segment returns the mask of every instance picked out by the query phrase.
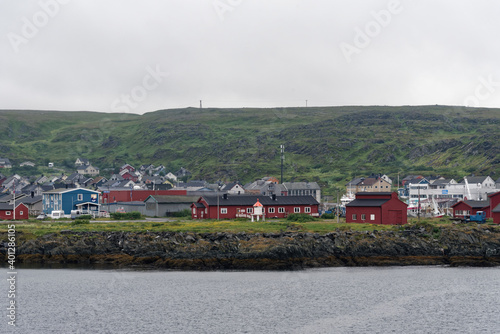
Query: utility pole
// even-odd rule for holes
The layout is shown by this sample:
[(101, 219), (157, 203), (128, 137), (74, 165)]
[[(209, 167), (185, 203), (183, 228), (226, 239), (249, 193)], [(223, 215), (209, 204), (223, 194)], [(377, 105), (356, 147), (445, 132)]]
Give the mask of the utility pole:
[(341, 222), (340, 221), (340, 212), (339, 197), (339, 192), (337, 188), (337, 223)]
[(420, 223), (420, 204), (421, 206), (420, 201), (420, 187), (421, 186), (417, 185), (418, 193), (418, 203), (417, 212), (418, 220)]
[(220, 220), (220, 215), (219, 217), (220, 210), (219, 205), (220, 207), (219, 196), (220, 185), (218, 183), (216, 192), (217, 198), (217, 220)]
[(281, 184), (283, 184), (283, 180), (284, 164), (284, 145), (280, 145), (281, 153), (281, 180)]
[(200, 100), (200, 109), (202, 109), (202, 100)]

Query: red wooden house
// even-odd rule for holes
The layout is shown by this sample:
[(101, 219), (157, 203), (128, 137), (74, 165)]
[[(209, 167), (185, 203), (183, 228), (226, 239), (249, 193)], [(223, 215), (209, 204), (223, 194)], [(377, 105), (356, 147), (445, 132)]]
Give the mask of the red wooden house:
[(263, 218), (283, 218), (292, 213), (304, 213), (313, 216), (319, 216), (319, 202), (312, 196), (277, 196), (237, 195), (231, 196), (226, 194), (218, 196), (201, 196), (196, 203), (191, 204), (192, 216), (193, 219), (218, 219), (251, 218), (254, 213), (254, 206), (258, 201), (262, 206)]
[[(14, 218), (14, 206), (6, 203), (0, 203), (0, 220), (13, 220)], [(18, 220), (27, 220), (29, 217), (29, 211), (28, 207), (24, 204), (20, 203), (16, 205), (15, 210), (15, 219)]]
[(122, 174), (124, 170), (126, 170), (131, 173), (135, 172), (135, 168), (132, 166), (128, 164), (124, 164), (124, 165), (120, 167), (120, 174)]
[(126, 180), (132, 180), (133, 182), (137, 182), (138, 180), (138, 176), (129, 172), (126, 172), (120, 175)]
[(397, 192), (359, 192), (355, 194), (356, 199), (346, 205), (346, 223), (361, 223), (382, 224), (401, 225), (407, 223), (407, 204), (399, 200)]
[(489, 218), (491, 217), (490, 202), (489, 200), (485, 201), (480, 201), (466, 200), (464, 201), (460, 201), (452, 205), (453, 211), (453, 217), (458, 218), (463, 218), (464, 216), (475, 215), (478, 211), (482, 211), (486, 212), (486, 217)]
[(490, 205), (491, 217), (493, 218), (493, 222), (496, 224), (500, 224), (500, 192), (498, 192), (488, 195), (490, 201)]

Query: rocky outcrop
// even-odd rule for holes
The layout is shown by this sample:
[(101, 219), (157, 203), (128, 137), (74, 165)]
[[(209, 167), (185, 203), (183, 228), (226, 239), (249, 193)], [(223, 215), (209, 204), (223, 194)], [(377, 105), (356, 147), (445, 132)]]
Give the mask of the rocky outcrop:
[[(18, 263), (46, 266), (57, 264), (74, 264), (83, 266), (108, 265), (115, 267), (142, 267), (176, 269), (211, 270), (216, 269), (289, 269), (313, 267), (344, 266), (411, 265), (492, 266), (500, 264), (500, 230), (495, 227), (479, 225), (475, 227), (460, 226), (438, 227), (423, 224), (415, 226), (408, 225), (392, 231), (364, 231), (338, 230), (325, 234), (288, 232), (278, 233), (215, 233), (133, 232), (82, 232), (64, 231), (32, 239), (19, 236), (16, 251)], [(0, 253), (5, 257), (7, 244), (3, 241), (0, 245)], [(6, 240), (6, 236), (2, 234), (2, 240)]]

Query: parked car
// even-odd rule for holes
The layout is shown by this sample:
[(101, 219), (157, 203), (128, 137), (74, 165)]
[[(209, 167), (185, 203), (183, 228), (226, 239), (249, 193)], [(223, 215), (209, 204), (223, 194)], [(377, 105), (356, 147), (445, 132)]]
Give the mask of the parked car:
[(39, 220), (43, 220), (48, 217), (47, 216), (45, 213), (43, 213), (39, 215), (35, 218)]

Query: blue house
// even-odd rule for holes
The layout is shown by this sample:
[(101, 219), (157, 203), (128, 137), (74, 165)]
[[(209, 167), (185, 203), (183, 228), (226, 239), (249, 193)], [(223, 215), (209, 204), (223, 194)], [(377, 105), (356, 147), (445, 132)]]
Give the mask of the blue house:
[(100, 203), (100, 192), (82, 188), (75, 188), (67, 189), (56, 189), (47, 191), (42, 193), (43, 213), (50, 215), (54, 211), (63, 210), (65, 215), (70, 215), (72, 210), (78, 210), (87, 211), (90, 213), (99, 211)]

